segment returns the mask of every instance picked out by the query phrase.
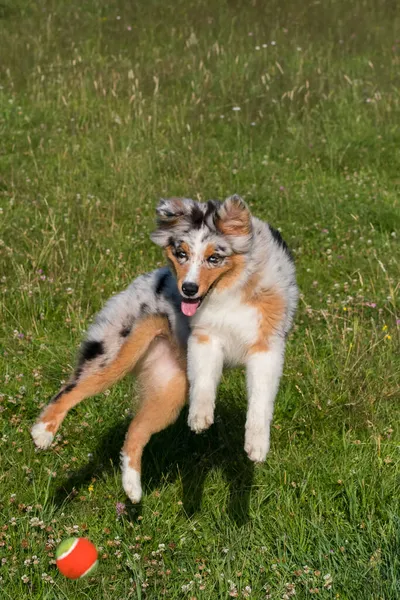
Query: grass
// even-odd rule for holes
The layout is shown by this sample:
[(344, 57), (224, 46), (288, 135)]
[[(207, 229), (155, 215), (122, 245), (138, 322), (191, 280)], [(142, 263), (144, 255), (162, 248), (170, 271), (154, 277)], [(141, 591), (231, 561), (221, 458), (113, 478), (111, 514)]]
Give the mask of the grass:
[[(396, 599), (400, 594), (399, 439), (399, 277), (400, 13), (394, 0), (300, 2), (293, 0), (135, 2), (88, 0), (0, 0), (0, 140), (1, 413), (0, 580), (1, 598), (65, 599), (252, 598), (285, 598)], [(244, 456), (245, 383), (242, 370), (225, 373), (220, 390), (216, 425), (198, 438), (187, 429), (186, 416), (150, 442), (144, 460), (145, 497), (140, 507), (129, 506), (122, 490), (118, 455), (135, 400), (135, 382), (124, 381), (105, 394), (82, 403), (68, 416), (50, 452), (36, 452), (28, 432), (33, 420), (72, 368), (75, 350), (91, 318), (109, 296), (125, 287), (133, 277), (163, 263), (160, 251), (149, 242), (155, 203), (159, 196), (182, 195), (203, 199), (221, 197), (240, 192), (256, 214), (280, 228), (295, 254), (302, 295), (295, 327), (289, 341), (284, 375), (276, 406), (271, 452), (265, 465), (253, 467)], [(55, 545), (71, 533), (90, 536), (102, 557), (96, 574), (76, 583), (63, 579), (54, 566)], [(116, 502), (127, 504), (121, 515), (117, 515)]]

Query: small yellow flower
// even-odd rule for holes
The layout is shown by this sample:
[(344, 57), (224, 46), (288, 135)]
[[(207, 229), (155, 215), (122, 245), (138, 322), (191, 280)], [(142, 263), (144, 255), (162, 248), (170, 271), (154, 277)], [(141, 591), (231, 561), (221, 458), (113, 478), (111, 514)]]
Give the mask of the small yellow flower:
[(347, 311), (347, 307), (343, 307), (343, 311)]
[(94, 490), (94, 487), (91, 483), (88, 488), (88, 490), (91, 494)]
[(388, 327), (386, 324), (385, 324), (382, 329), (382, 331), (386, 331)]
[(391, 340), (391, 335), (387, 334), (386, 336), (385, 334), (385, 339), (390, 340)]

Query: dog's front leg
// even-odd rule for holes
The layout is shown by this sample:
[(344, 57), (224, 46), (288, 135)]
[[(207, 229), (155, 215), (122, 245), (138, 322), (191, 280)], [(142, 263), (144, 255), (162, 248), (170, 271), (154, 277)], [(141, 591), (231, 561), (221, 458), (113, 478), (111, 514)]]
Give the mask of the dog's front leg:
[(245, 450), (251, 460), (257, 462), (263, 462), (269, 450), (270, 444), (270, 427), (272, 419), (275, 399), (278, 389), (283, 367), (284, 353), (284, 343), (275, 343), (268, 352), (258, 352), (249, 356), (246, 363), (247, 369), (248, 409), (246, 422), (245, 441)]
[(223, 350), (219, 340), (204, 333), (193, 333), (190, 337), (188, 344), (188, 377), (190, 385), (190, 401), (188, 422), (189, 426), (194, 432), (199, 433), (209, 428), (214, 420), (214, 413), (216, 390), (222, 373), (223, 365)]

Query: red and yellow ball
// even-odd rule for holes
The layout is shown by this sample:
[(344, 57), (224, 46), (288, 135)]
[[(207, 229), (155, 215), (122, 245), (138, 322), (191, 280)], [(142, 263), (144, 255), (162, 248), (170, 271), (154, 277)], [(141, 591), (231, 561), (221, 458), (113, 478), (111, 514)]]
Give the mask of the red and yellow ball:
[(86, 538), (68, 538), (61, 542), (56, 551), (56, 564), (61, 573), (66, 577), (70, 579), (77, 579), (85, 576), (95, 568), (97, 564), (97, 559), (98, 555), (95, 546)]

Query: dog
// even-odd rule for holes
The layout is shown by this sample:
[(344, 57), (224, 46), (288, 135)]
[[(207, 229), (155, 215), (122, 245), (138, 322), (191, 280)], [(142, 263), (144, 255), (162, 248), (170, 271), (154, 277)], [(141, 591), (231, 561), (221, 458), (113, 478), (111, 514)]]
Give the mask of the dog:
[(194, 432), (199, 433), (212, 426), (217, 388), (224, 366), (246, 365), (248, 405), (245, 429), (245, 450), (251, 461), (260, 462), (265, 460), (270, 444), (270, 428), (275, 400), (283, 367), (286, 338), (292, 324), (298, 299), (294, 261), (286, 244), (277, 230), (252, 215), (242, 198), (236, 195), (222, 202), (210, 200), (206, 204), (183, 198), (161, 199), (157, 207), (157, 226), (150, 238), (164, 250), (169, 265), (137, 277), (126, 290), (111, 298), (97, 316), (81, 346), (78, 364), (70, 379), (42, 412), (31, 433), (37, 448), (49, 448), (68, 410), (87, 397), (101, 392), (129, 372), (137, 375), (140, 391), (139, 409), (129, 427), (121, 455), (123, 488), (132, 502), (139, 503), (142, 496), (141, 475), (141, 458), (145, 446), (153, 434), (162, 430), (175, 421), (189, 396), (188, 425)]

